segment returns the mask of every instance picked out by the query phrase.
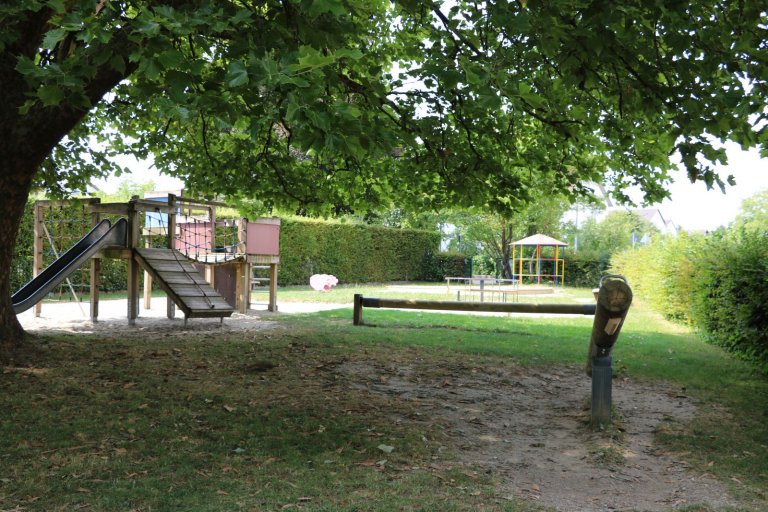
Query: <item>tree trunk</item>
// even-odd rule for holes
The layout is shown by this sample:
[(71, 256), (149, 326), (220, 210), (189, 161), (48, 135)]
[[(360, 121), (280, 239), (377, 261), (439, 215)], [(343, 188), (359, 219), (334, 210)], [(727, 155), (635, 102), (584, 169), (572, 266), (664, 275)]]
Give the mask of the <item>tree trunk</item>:
[(12, 359), (13, 352), (20, 346), (24, 336), (24, 332), (14, 312), (11, 297), (11, 270), (16, 237), (23, 214), (31, 183), (32, 173), (25, 172), (21, 169), (14, 170), (9, 168), (6, 153), (0, 150), (0, 159), (3, 163), (0, 175), (0, 188), (3, 192), (3, 200), (0, 204), (0, 270), (0, 326), (0, 361), (6, 362)]
[(500, 249), (502, 262), (502, 279), (513, 279), (513, 274), (510, 261), (512, 248), (511, 248), (513, 229), (511, 224), (506, 221), (502, 223), (502, 241)]
[[(88, 113), (89, 109), (67, 104), (67, 97), (57, 106), (44, 106), (38, 103), (22, 114), (20, 110), (24, 103), (35, 95), (37, 85), (28, 83), (16, 68), (20, 56), (33, 57), (40, 47), (42, 38), (46, 30), (47, 17), (42, 13), (29, 13), (27, 17), (20, 19), (14, 28), (25, 36), (0, 54), (0, 90), (3, 94), (0, 104), (0, 187), (3, 197), (0, 207), (0, 362), (8, 362), (24, 340), (24, 332), (13, 309), (10, 285), (10, 272), (18, 230), (35, 175), (43, 162), (57, 145)], [(123, 78), (137, 67), (133, 64), (120, 73), (107, 64), (95, 66), (95, 72), (83, 85), (83, 91), (93, 106)], [(124, 44), (125, 38), (114, 38), (119, 44)], [(127, 46), (121, 46), (120, 50), (126, 51)]]

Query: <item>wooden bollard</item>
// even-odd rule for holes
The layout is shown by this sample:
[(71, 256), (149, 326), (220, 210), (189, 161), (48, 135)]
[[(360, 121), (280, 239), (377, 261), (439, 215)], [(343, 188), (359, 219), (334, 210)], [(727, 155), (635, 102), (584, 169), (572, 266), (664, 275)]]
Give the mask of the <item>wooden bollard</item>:
[(353, 313), (353, 325), (357, 326), (362, 325), (363, 321), (363, 308), (362, 301), (363, 297), (362, 294), (355, 294), (353, 306), (354, 306)]
[(601, 281), (601, 285), (597, 294), (597, 305), (594, 318), (586, 369), (587, 375), (591, 375), (592, 360), (596, 357), (608, 357), (619, 335), (633, 298), (632, 290), (623, 276), (607, 275)]
[(606, 425), (610, 423), (612, 403), (612, 366), (611, 351), (618, 337), (632, 301), (632, 291), (624, 277), (615, 275), (609, 275), (602, 278), (597, 296), (597, 302), (586, 368), (586, 373), (592, 377), (592, 393), (591, 422), (593, 426)]

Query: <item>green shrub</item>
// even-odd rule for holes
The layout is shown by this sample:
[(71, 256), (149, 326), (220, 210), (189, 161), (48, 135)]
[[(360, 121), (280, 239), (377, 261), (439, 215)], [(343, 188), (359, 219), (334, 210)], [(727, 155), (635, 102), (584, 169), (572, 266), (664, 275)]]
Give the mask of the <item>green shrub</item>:
[(611, 260), (611, 272), (624, 275), (628, 280), (635, 296), (645, 301), (656, 311), (668, 319), (691, 324), (692, 297), (698, 285), (697, 268), (706, 243), (704, 235), (689, 235), (682, 233), (675, 237), (661, 237), (648, 245), (625, 250), (614, 255)]
[(472, 266), (470, 275), (498, 275), (498, 269), (495, 260), (490, 256), (486, 254), (480, 254), (473, 257), (471, 261)]
[(605, 274), (608, 267), (609, 261), (607, 257), (593, 257), (578, 254), (568, 256), (565, 260), (565, 282), (567, 286), (582, 287), (589, 287), (594, 288), (598, 286), (601, 276)]
[(472, 259), (468, 258), (464, 254), (450, 252), (446, 253), (437, 253), (427, 252), (424, 262), (424, 266), (420, 280), (429, 281), (443, 281), (445, 277), (470, 277), (472, 270)]
[(732, 236), (711, 240), (697, 263), (697, 280), (692, 306), (692, 317), (705, 339), (745, 358), (760, 363), (764, 371), (768, 371), (768, 291), (767, 278), (768, 272), (768, 232), (742, 232)]

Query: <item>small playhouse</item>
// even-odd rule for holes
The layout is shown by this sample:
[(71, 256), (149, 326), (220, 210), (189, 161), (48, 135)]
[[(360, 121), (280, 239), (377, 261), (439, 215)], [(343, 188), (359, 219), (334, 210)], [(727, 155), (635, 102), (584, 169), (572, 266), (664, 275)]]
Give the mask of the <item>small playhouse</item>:
[[(276, 311), (277, 274), (280, 261), (279, 245), (280, 221), (277, 217), (252, 220), (244, 218), (218, 218), (217, 209), (232, 209), (227, 204), (190, 198), (171, 193), (150, 193), (143, 199), (136, 197), (126, 203), (101, 203), (98, 198), (67, 201), (37, 201), (34, 208), (34, 244), (33, 279), (12, 296), (14, 310), (18, 313), (34, 306), (36, 316), (40, 315), (40, 302), (55, 288), (69, 279), (74, 272), (90, 261), (90, 318), (97, 321), (102, 259), (127, 259), (128, 319), (132, 325), (138, 316), (140, 293), (140, 270), (144, 270), (144, 309), (150, 309), (153, 283), (168, 295), (167, 318), (174, 318), (177, 306), (186, 318), (205, 317), (224, 318), (235, 312), (245, 313), (250, 307), (252, 286), (266, 284), (269, 292), (268, 310)], [(79, 216), (92, 226), (88, 233), (79, 233), (71, 247), (61, 254), (55, 250), (54, 240), (58, 222), (52, 212), (60, 211), (75, 204), (82, 209)], [(43, 261), (46, 247), (54, 249), (54, 261)], [(267, 271), (268, 278), (254, 278), (253, 269)]]
[(567, 244), (543, 234), (536, 234), (512, 243), (512, 277), (519, 283), (526, 283), (535, 284), (550, 283), (563, 285), (565, 272), (564, 251)]

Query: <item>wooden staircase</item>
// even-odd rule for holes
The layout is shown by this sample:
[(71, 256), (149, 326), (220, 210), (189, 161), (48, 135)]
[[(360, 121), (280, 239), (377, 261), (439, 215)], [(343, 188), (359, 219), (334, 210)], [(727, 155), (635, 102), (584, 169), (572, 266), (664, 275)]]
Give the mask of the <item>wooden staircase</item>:
[(134, 257), (141, 267), (151, 275), (153, 279), (184, 314), (186, 319), (191, 318), (222, 318), (232, 316), (234, 308), (202, 277), (193, 263), (181, 253), (173, 249), (141, 248), (134, 248)]

